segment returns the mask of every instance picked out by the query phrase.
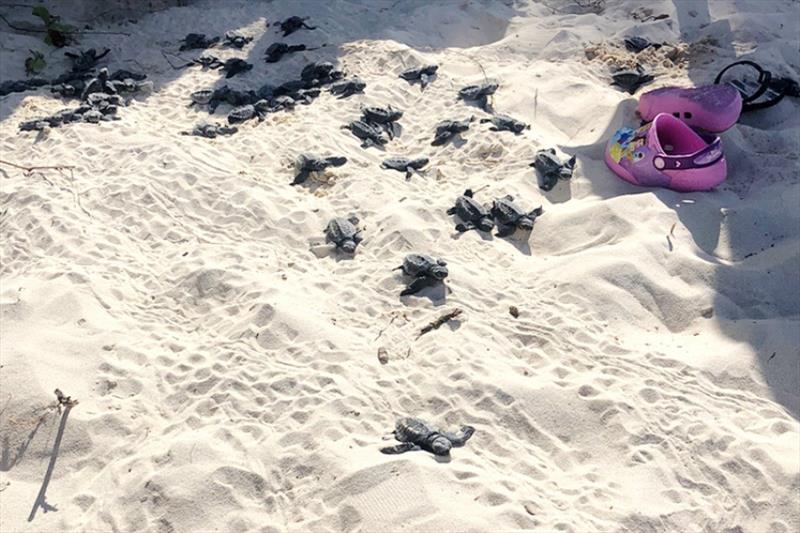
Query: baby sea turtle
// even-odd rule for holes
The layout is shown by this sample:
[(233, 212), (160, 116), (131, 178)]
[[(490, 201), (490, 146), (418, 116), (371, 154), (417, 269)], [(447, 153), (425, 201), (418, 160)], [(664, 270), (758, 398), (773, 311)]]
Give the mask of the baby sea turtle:
[(220, 59), (215, 56), (211, 55), (203, 55), (190, 61), (186, 66), (195, 65), (200, 66), (204, 68), (217, 69), (221, 68), (224, 64)]
[(442, 431), (422, 420), (414, 418), (402, 418), (397, 421), (393, 435), (402, 444), (381, 448), (383, 454), (400, 454), (408, 451), (421, 449), (439, 456), (449, 456), (452, 447), (462, 447), (475, 432), (475, 428), (467, 425), (462, 426), (459, 431), (455, 433)]
[(407, 275), (414, 279), (400, 294), (401, 296), (412, 295), (417, 293), (424, 288), (443, 281), (449, 274), (445, 261), (422, 254), (410, 254), (405, 257), (402, 265), (393, 270), (401, 270)]
[(214, 46), (220, 39), (219, 37), (207, 38), (205, 34), (193, 33), (189, 33), (181, 42), (180, 52), (181, 51), (196, 49), (205, 49)]
[(81, 95), (81, 99), (85, 100), (89, 94), (100, 92), (111, 94), (117, 93), (114, 85), (110, 80), (109, 72), (107, 68), (101, 68), (96, 77), (90, 80), (86, 85)]
[(612, 74), (612, 81), (611, 85), (616, 85), (632, 95), (643, 85), (648, 83), (654, 79), (654, 76), (645, 72), (640, 65), (637, 65), (635, 69), (620, 70)]
[(226, 78), (230, 78), (234, 76), (239, 73), (248, 71), (252, 69), (253, 65), (244, 60), (237, 58), (230, 58), (223, 63), (220, 68), (222, 71), (226, 72)]
[(304, 22), (309, 18), (307, 17), (292, 16), (277, 24), (283, 32), (283, 36), (287, 36), (297, 31), (302, 28), (310, 30), (316, 29), (316, 27), (311, 27)]
[(311, 172), (320, 172), (331, 166), (335, 167), (339, 167), (343, 165), (347, 162), (347, 158), (342, 156), (337, 156), (321, 157), (311, 154), (300, 154), (295, 161), (295, 166), (298, 172), (294, 180), (290, 185), (296, 185), (304, 183)]
[(109, 53), (110, 49), (106, 48), (102, 52), (98, 53), (93, 47), (78, 54), (71, 52), (65, 52), (65, 56), (72, 60), (72, 72), (85, 72), (95, 67), (99, 61)]
[(270, 63), (278, 62), (285, 54), (306, 50), (306, 46), (304, 44), (294, 45), (290, 45), (283, 43), (277, 42), (270, 45), (265, 52), (265, 62)]
[(311, 82), (316, 85), (327, 83), (340, 79), (344, 73), (336, 70), (334, 65), (329, 62), (316, 62), (306, 65), (301, 72), (301, 79), (307, 82)]
[(228, 115), (227, 119), (229, 123), (240, 123), (251, 119), (252, 118), (257, 117), (259, 121), (263, 120), (270, 109), (270, 105), (268, 101), (264, 100), (259, 100), (253, 104), (249, 104), (234, 108)]
[(400, 73), (399, 77), (400, 77), (412, 83), (420, 80), (421, 90), (424, 90), (438, 70), (438, 65), (431, 64), (420, 67), (410, 69)]
[(246, 36), (233, 32), (227, 32), (224, 37), (223, 45), (228, 46), (234, 47), (238, 49), (241, 49), (247, 44), (253, 40), (253, 36)]
[(201, 123), (194, 126), (194, 128), (190, 132), (184, 131), (180, 133), (183, 135), (188, 135), (199, 136), (209, 138), (215, 138), (220, 135), (231, 135), (237, 132), (239, 128), (233, 127), (229, 127), (213, 123)]
[(480, 120), (481, 123), (491, 123), (494, 125), (489, 129), (492, 131), (510, 131), (516, 134), (520, 134), (524, 129), (530, 129), (530, 125), (506, 115), (499, 114), (501, 115), (495, 115), (490, 118), (485, 118)]
[(570, 159), (563, 163), (556, 157), (555, 149), (551, 149), (541, 150), (536, 153), (534, 162), (529, 164), (539, 172), (541, 179), (539, 186), (542, 190), (548, 191), (554, 188), (558, 180), (567, 180), (572, 177), (576, 163), (576, 156), (571, 157)]
[(190, 108), (194, 105), (208, 105), (215, 92), (214, 90), (198, 90), (200, 91), (195, 91), (190, 94), (191, 103), (189, 105)]
[(362, 109), (362, 120), (371, 124), (376, 125), (384, 129), (391, 139), (400, 134), (400, 127), (396, 122), (403, 116), (403, 112), (390, 106), (385, 108), (370, 106)]
[(639, 53), (646, 49), (651, 47), (655, 49), (659, 49), (663, 45), (659, 44), (653, 43), (647, 39), (640, 36), (634, 36), (624, 39), (624, 44), (627, 50), (634, 53)]
[(388, 158), (381, 163), (381, 167), (385, 169), (390, 169), (406, 173), (406, 179), (408, 180), (414, 172), (420, 170), (429, 163), (429, 159), (426, 157), (419, 157), (414, 159), (403, 157), (398, 157), (396, 158)]
[(494, 82), (487, 82), (480, 84), (467, 86), (461, 89), (458, 94), (459, 99), (467, 101), (476, 101), (482, 109), (487, 110), (489, 107), (488, 97), (494, 94), (498, 88), (498, 84)]
[(353, 254), (357, 246), (363, 239), (362, 233), (358, 228), (359, 220), (356, 216), (351, 215), (347, 218), (338, 217), (331, 220), (325, 229), (326, 238), (326, 242), (334, 244), (339, 249), (346, 253)]
[(460, 121), (448, 120), (440, 122), (436, 127), (435, 137), (431, 144), (435, 146), (443, 145), (453, 137), (468, 130), (470, 124), (474, 119), (474, 117), (470, 117)]
[(48, 80), (41, 78), (33, 78), (26, 80), (9, 80), (0, 82), (0, 97), (2, 97), (12, 93), (29, 91), (49, 84)]
[(476, 229), (488, 232), (492, 230), (494, 226), (491, 211), (482, 205), (473, 198), (473, 192), (470, 188), (464, 191), (463, 195), (458, 197), (454, 206), (447, 210), (447, 215), (457, 215), (462, 222), (456, 225), (455, 229), (460, 232), (465, 232), (469, 230)]
[(372, 146), (381, 146), (386, 144), (387, 140), (383, 135), (381, 130), (370, 124), (360, 120), (356, 120), (342, 127), (342, 129), (348, 129), (357, 137), (363, 140), (361, 147), (366, 148)]
[(338, 95), (338, 98), (345, 98), (358, 93), (363, 93), (366, 83), (357, 77), (355, 77), (348, 80), (341, 80), (336, 82), (331, 85), (330, 90), (331, 94)]
[(491, 212), (497, 222), (498, 230), (497, 236), (502, 237), (510, 235), (517, 229), (528, 231), (532, 230), (534, 224), (534, 220), (544, 212), (541, 206), (529, 212), (525, 212), (513, 202), (513, 197), (509, 195), (493, 200)]

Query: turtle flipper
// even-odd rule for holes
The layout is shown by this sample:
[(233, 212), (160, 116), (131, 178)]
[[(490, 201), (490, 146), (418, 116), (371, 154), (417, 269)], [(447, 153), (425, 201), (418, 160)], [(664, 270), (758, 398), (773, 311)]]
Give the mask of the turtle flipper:
[(465, 223), (460, 223), (455, 226), (456, 230), (463, 233), (464, 232), (475, 229), (476, 227), (473, 223), (469, 222)]
[(498, 225), (498, 231), (495, 236), (501, 237), (505, 237), (510, 235), (513, 234), (516, 228), (513, 225), (503, 226)]
[(459, 447), (464, 445), (469, 438), (474, 434), (475, 428), (471, 426), (466, 425), (462, 426), (458, 433), (442, 432), (440, 433), (451, 442), (453, 446)]
[(404, 296), (416, 294), (426, 287), (430, 286), (438, 280), (433, 279), (435, 278), (422, 277), (421, 278), (417, 278), (406, 287), (400, 294), (400, 296)]
[(292, 185), (298, 185), (304, 183), (307, 179), (310, 173), (308, 170), (304, 170), (299, 173), (296, 176), (294, 180), (291, 184)]
[(418, 447), (414, 444), (409, 442), (406, 442), (392, 446), (381, 448), (379, 452), (386, 454), (401, 454), (413, 450)]
[(456, 212), (456, 208), (454, 207), (450, 207), (446, 212), (446, 214), (450, 215), (454, 215)]

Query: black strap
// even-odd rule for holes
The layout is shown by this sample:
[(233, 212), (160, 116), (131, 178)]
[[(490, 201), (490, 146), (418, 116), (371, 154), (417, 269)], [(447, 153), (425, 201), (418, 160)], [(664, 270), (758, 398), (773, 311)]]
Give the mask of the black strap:
[[(780, 102), (785, 95), (796, 96), (800, 96), (800, 84), (797, 82), (788, 78), (779, 78), (773, 79), (772, 74), (753, 61), (747, 60), (742, 60), (733, 63), (724, 68), (716, 77), (714, 83), (719, 84), (725, 72), (737, 65), (745, 65), (755, 68), (759, 73), (758, 81), (759, 87), (752, 95), (743, 94), (741, 90), (743, 101), (742, 112), (746, 112), (768, 108)], [(755, 101), (764, 95), (769, 89), (774, 96), (760, 102)]]

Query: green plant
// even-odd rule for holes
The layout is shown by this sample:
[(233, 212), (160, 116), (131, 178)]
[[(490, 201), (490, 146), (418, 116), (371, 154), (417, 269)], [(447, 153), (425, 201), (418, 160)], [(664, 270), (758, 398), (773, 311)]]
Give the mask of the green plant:
[(25, 59), (25, 66), (26, 74), (29, 75), (36, 74), (44, 70), (46, 63), (43, 54), (37, 51), (30, 50), (32, 55)]
[(42, 19), (44, 23), (47, 34), (45, 38), (45, 43), (58, 47), (63, 47), (72, 39), (71, 34), (77, 29), (72, 26), (61, 22), (61, 17), (50, 14), (45, 7), (39, 6), (32, 9), (33, 15)]

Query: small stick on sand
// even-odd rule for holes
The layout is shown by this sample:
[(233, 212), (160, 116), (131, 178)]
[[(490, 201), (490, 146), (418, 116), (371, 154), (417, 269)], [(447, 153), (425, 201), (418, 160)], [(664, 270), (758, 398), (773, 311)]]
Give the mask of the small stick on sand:
[(56, 388), (54, 392), (57, 398), (59, 412), (62, 406), (71, 408), (79, 403), (77, 399), (73, 399), (69, 396), (64, 395), (60, 389)]
[(73, 169), (76, 167), (68, 165), (46, 166), (23, 166), (3, 160), (0, 160), (0, 164), (4, 164), (10, 166), (23, 170), (27, 173), (31, 173), (35, 170), (56, 170)]
[(435, 329), (437, 329), (446, 323), (454, 319), (462, 314), (462, 310), (458, 308), (442, 315), (434, 321), (423, 327), (417, 337), (418, 339), (423, 335)]

